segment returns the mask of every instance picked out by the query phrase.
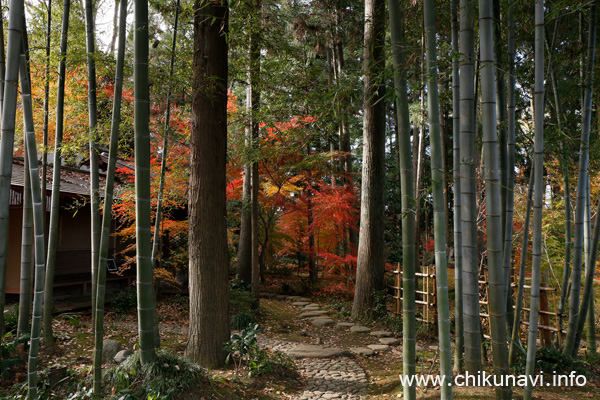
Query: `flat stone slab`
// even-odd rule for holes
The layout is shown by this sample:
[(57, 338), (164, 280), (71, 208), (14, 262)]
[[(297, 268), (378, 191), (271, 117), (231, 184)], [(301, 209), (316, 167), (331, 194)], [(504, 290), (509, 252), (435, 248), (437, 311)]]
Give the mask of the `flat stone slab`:
[[(355, 325), (354, 323), (346, 322), (338, 322), (337, 325), (339, 327), (351, 327)], [(598, 347), (600, 347), (599, 345)]]
[(323, 317), (317, 317), (313, 319), (312, 319), (311, 323), (315, 326), (327, 326), (334, 325), (335, 323), (335, 321), (329, 318)]
[(307, 302), (299, 301), (301, 302), (295, 302), (291, 304), (294, 306), (306, 306), (311, 303)]
[(296, 296), (287, 296), (287, 300), (292, 301), (301, 302), (305, 302), (310, 303), (310, 299), (304, 298), (306, 297)]
[(327, 314), (328, 312), (323, 310), (319, 310), (317, 311), (308, 311), (301, 314), (298, 316), (301, 318), (320, 317)]
[(392, 333), (387, 331), (372, 331), (374, 332), (370, 332), (370, 335), (377, 337), (377, 338), (390, 337), (392, 336)]
[(309, 345), (303, 344), (291, 349), (287, 352), (290, 357), (295, 358), (325, 358), (344, 357), (352, 355), (349, 351), (343, 349), (331, 347), (326, 347), (318, 345)]
[(381, 344), (386, 345), (395, 346), (393, 345), (398, 345), (402, 342), (398, 339), (394, 338), (389, 338), (385, 337), (387, 338), (380, 338), (379, 341)]
[(359, 347), (351, 347), (349, 350), (354, 354), (361, 356), (371, 356), (375, 355), (375, 351), (369, 348)]
[(392, 348), (388, 345), (380, 344), (374, 344), (372, 345), (368, 345), (367, 347), (375, 351), (390, 351), (391, 349)]
[(321, 307), (317, 305), (307, 305), (302, 308), (302, 310), (307, 311), (316, 311), (321, 309)]
[(277, 300), (288, 300), (288, 296), (286, 295), (276, 295), (274, 298)]
[(357, 325), (353, 325), (355, 326), (350, 327), (350, 331), (356, 333), (363, 333), (370, 332), (370, 329), (366, 327)]

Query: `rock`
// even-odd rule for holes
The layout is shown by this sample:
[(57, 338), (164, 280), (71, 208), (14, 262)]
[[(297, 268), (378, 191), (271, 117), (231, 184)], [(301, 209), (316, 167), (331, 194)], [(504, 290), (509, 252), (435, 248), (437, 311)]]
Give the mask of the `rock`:
[(352, 353), (361, 356), (371, 356), (375, 355), (375, 351), (369, 348), (359, 347), (353, 347), (349, 349)]
[(276, 295), (274, 298), (277, 300), (287, 300), (288, 298), (288, 296), (286, 295)]
[(259, 297), (262, 298), (266, 298), (270, 299), (275, 297), (276, 295), (272, 293), (262, 292), (260, 294), (259, 292)]
[(392, 336), (392, 333), (387, 331), (374, 331), (369, 334), (378, 338), (388, 337)]
[(301, 314), (300, 313), (299, 317), (302, 318), (319, 317), (327, 314), (329, 312), (321, 310), (316, 310), (318, 311), (308, 311)]
[(375, 351), (390, 351), (391, 349), (391, 347), (387, 345), (381, 344), (374, 344), (372, 345), (368, 345), (367, 347)]
[(348, 351), (340, 348), (325, 347), (317, 345), (308, 345), (302, 344), (288, 351), (288, 355), (293, 358), (325, 358), (342, 357), (349, 356), (352, 354)]
[(103, 342), (102, 363), (106, 363), (112, 360), (115, 356), (122, 348), (122, 343), (117, 340), (106, 339)]
[(307, 311), (317, 311), (321, 309), (320, 306), (316, 305), (307, 305), (302, 308), (302, 310)]
[(352, 332), (357, 333), (365, 333), (370, 331), (370, 329), (366, 327), (357, 325), (355, 325), (350, 328), (351, 333)]
[(393, 346), (396, 345), (398, 345), (402, 342), (398, 339), (394, 338), (389, 338), (385, 337), (387, 338), (380, 338), (379, 341), (381, 344)]
[(335, 324), (335, 321), (329, 318), (325, 317), (319, 317), (315, 318), (311, 321), (314, 326), (321, 326), (319, 327), (333, 325)]
[(130, 356), (134, 353), (133, 352), (129, 350), (120, 350), (114, 357), (114, 361), (118, 364), (119, 364), (124, 361)]
[(291, 304), (294, 306), (306, 306), (310, 303), (308, 302), (295, 302)]
[(354, 323), (346, 322), (339, 322), (338, 321), (337, 326), (342, 327), (351, 327), (355, 325)]

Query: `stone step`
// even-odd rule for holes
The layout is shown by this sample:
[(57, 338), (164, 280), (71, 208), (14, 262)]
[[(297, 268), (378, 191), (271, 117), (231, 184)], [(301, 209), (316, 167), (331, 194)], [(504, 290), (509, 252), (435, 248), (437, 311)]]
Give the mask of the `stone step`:
[(342, 357), (346, 357), (352, 355), (348, 350), (332, 347), (326, 347), (318, 345), (312, 345), (302, 344), (291, 349), (287, 352), (290, 357), (299, 359), (302, 358), (327, 358)]

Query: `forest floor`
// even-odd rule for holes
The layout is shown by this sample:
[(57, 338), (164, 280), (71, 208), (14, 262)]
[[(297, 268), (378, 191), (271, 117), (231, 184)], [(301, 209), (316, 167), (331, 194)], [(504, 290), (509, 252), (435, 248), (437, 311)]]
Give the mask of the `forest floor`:
[[(249, 378), (245, 371), (232, 368), (209, 371), (207, 384), (190, 391), (179, 399), (255, 399), (260, 400), (337, 398), (382, 400), (403, 398), (403, 389), (398, 376), (402, 370), (402, 344), (387, 351), (379, 351), (373, 356), (354, 355), (338, 358), (352, 364), (352, 375), (365, 376), (365, 389), (355, 397), (341, 396), (321, 397), (314, 387), (314, 372), (310, 371), (306, 360), (296, 360), (298, 374), (257, 376)], [(347, 350), (354, 347), (364, 347), (377, 342), (377, 338), (366, 333), (352, 333), (348, 327), (335, 325), (314, 326), (310, 319), (300, 318), (301, 307), (293, 305), (294, 299), (274, 298), (285, 281), (275, 279), (265, 290), (272, 294), (260, 299), (258, 322), (263, 331), (258, 342), (280, 344), (283, 349), (302, 344), (315, 344)], [(40, 360), (42, 387), (42, 398), (69, 399), (69, 391), (88, 383), (91, 370), (93, 339), (91, 331), (91, 315), (89, 310), (60, 313), (53, 324), (58, 346), (58, 355), (43, 355)], [(184, 295), (163, 295), (158, 302), (162, 348), (182, 356), (187, 342), (188, 318), (188, 297)], [(582, 387), (537, 387), (533, 398), (546, 399), (600, 399), (600, 363), (597, 357), (592, 363), (581, 364), (581, 369), (587, 371), (587, 384)], [(391, 331), (392, 335), (401, 338), (400, 325), (393, 318), (377, 321), (350, 321), (350, 303), (331, 296), (304, 296), (324, 311), (336, 322), (358, 323), (372, 330)], [(138, 339), (135, 307), (126, 312), (109, 307), (105, 320), (105, 337), (122, 341), (124, 349), (135, 350)], [(427, 326), (419, 326), (417, 346), (417, 374), (439, 374), (439, 351), (437, 345), (437, 334)], [(0, 398), (16, 399), (25, 392), (26, 368), (21, 364), (9, 368), (10, 378), (0, 377)], [(493, 387), (453, 387), (454, 399), (495, 399)], [(50, 370), (58, 366), (68, 367), (68, 378), (55, 387), (50, 386)], [(435, 400), (441, 396), (439, 387), (429, 385), (417, 388), (418, 398)], [(522, 388), (515, 387), (513, 398), (522, 398)], [(307, 396), (307, 388), (312, 385), (316, 397)], [(491, 361), (483, 366), (488, 373), (492, 373)], [(336, 380), (341, 376), (335, 371)], [(327, 387), (321, 392), (325, 396)]]

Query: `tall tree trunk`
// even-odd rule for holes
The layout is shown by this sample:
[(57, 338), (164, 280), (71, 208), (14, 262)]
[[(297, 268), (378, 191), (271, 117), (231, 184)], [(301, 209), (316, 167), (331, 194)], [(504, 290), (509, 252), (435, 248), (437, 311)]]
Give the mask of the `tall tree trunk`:
[[(394, 74), (395, 96), (396, 100), (398, 136), (398, 146), (401, 180), (402, 234), (403, 296), (403, 376), (408, 377), (414, 376), (416, 372), (416, 357), (415, 280), (415, 261), (414, 230), (415, 226), (414, 205), (414, 193), (412, 167), (410, 136), (411, 135), (407, 91), (405, 58), (403, 48), (404, 42), (402, 14), (398, 0), (388, 0), (388, 7), (390, 19)], [(416, 385), (404, 385), (404, 399), (414, 400), (416, 396)]]
[[(11, 0), (10, 5), (7, 50), (6, 58), (7, 62), (4, 84), (4, 92), (1, 117), (0, 156), (0, 310), (4, 311), (8, 262), (9, 213), (12, 167), (12, 161), (14, 149), (15, 118), (16, 116), (19, 60), (19, 53), (21, 44), (20, 9), (23, 1), (17, 0)], [(0, 312), (0, 343), (4, 334), (5, 329), (4, 322), (4, 312)]]
[(580, 315), (580, 296), (583, 243), (583, 226), (585, 210), (585, 204), (589, 155), (589, 140), (591, 128), (592, 101), (593, 89), (593, 74), (595, 51), (596, 29), (595, 21), (596, 17), (595, 2), (592, 6), (589, 24), (584, 91), (584, 98), (582, 106), (581, 142), (580, 147), (579, 173), (577, 185), (577, 204), (575, 216), (575, 233), (573, 263), (571, 282), (571, 293), (568, 329), (562, 354), (569, 355), (577, 354), (576, 337)]
[[(28, 174), (29, 168), (28, 158), (24, 156), (24, 169), (23, 206), (21, 248), (20, 289), (19, 294), (19, 303), (17, 333), (17, 338), (24, 334), (29, 330), (29, 323), (31, 311), (32, 299), (32, 284), (33, 248), (33, 221), (31, 191), (31, 181)], [(27, 154), (26, 143), (24, 141), (24, 147), (25, 155)]]
[(251, 28), (249, 48), (249, 68), (248, 72), (249, 86), (247, 90), (247, 103), (249, 119), (247, 127), (249, 131), (247, 134), (251, 139), (253, 158), (251, 168), (251, 251), (252, 293), (257, 299), (259, 294), (260, 280), (259, 228), (259, 209), (258, 200), (260, 180), (257, 156), (258, 150), (259, 126), (258, 115), (260, 107), (260, 90), (258, 86), (260, 81), (260, 40), (261, 0), (251, 0)]
[[(488, 288), (489, 298), (490, 332), (492, 339), (493, 362), (496, 376), (506, 376), (509, 372), (506, 327), (506, 302), (505, 283), (502, 262), (502, 220), (498, 153), (498, 142), (496, 122), (496, 102), (493, 29), (492, 8), (492, 1), (486, 0), (480, 0), (479, 5), (481, 76), (481, 90), (483, 141), (483, 167), (485, 186), (488, 274), (489, 284)], [(496, 388), (496, 398), (511, 399), (511, 389), (507, 385)]]
[[(11, 48), (11, 35), (12, 11), (14, 7), (21, 20), (22, 35), (17, 36), (21, 50), (19, 70), (20, 77), (25, 137), (29, 171), (28, 172), (31, 183), (31, 191), (34, 222), (35, 276), (33, 310), (30, 339), (30, 345), (28, 361), (28, 399), (37, 399), (37, 365), (39, 350), (41, 325), (45, 267), (44, 240), (44, 211), (42, 207), (42, 197), (40, 187), (39, 171), (37, 163), (37, 152), (36, 139), (33, 121), (33, 112), (31, 96), (31, 87), (28, 66), (27, 52), (28, 48), (24, 7), (23, 3), (11, 4), (11, 14), (9, 20), (9, 55), (13, 55)], [(11, 67), (9, 63), (7, 67), (7, 77)], [(17, 55), (16, 59), (17, 63), (19, 59)]]
[(460, 166), (461, 162), (460, 155), (460, 88), (459, 65), (458, 19), (457, 6), (456, 0), (451, 0), (451, 15), (452, 49), (453, 53), (452, 64), (452, 99), (453, 107), (452, 111), (453, 119), (453, 129), (452, 133), (453, 141), (453, 180), (454, 186), (453, 190), (454, 208), (454, 250), (455, 284), (455, 347), (454, 370), (456, 372), (463, 370), (464, 356), (463, 296), (462, 245), (461, 208), (461, 195)]
[(441, 392), (441, 399), (452, 399), (452, 370), (448, 287), (446, 245), (446, 226), (444, 195), (443, 151), (441, 138), (439, 114), (438, 79), (438, 70), (436, 48), (435, 14), (435, 5), (434, 0), (425, 0), (423, 7), (424, 11), (424, 23), (426, 39), (427, 69), (427, 90), (431, 159), (431, 173), (433, 200), (435, 255), (436, 278), (440, 359), (440, 373), (442, 377)]
[[(251, 165), (248, 161), (244, 166), (243, 175), (242, 201), (241, 212), (241, 220), (239, 241), (237, 257), (237, 265), (236, 269), (238, 278), (247, 285), (252, 285), (252, 278), (251, 237), (251, 178), (252, 170)], [(250, 146), (251, 141), (247, 139), (246, 146)]]
[(475, 373), (481, 370), (481, 336), (479, 306), (477, 217), (477, 207), (475, 171), (476, 161), (475, 147), (476, 131), (474, 112), (474, 77), (473, 0), (460, 0), (460, 39), (459, 44), (461, 61), (460, 66), (461, 83), (460, 88), (460, 146), (461, 206), (463, 265), (463, 295), (465, 370), (471, 373)]
[(227, 59), (228, 7), (227, 2), (212, 2), (204, 0), (195, 0), (194, 47), (191, 146), (191, 165), (189, 202), (190, 228), (189, 241), (190, 263), (190, 311), (189, 338), (185, 355), (206, 367), (217, 367), (223, 365), (226, 355), (222, 347), (229, 337), (228, 266), (227, 256), (226, 209), (227, 85), (228, 63)]
[[(105, 265), (108, 254), (114, 190), (114, 180), (118, 147), (119, 130), (121, 118), (121, 105), (123, 81), (124, 60), (126, 41), (127, 0), (121, 0), (119, 10), (119, 39), (118, 43), (114, 93), (109, 151), (109, 159), (106, 178), (103, 214), (99, 258), (99, 265)], [(104, 309), (106, 274), (106, 268), (100, 268), (98, 274), (94, 322), (95, 341), (93, 363), (93, 393), (94, 399), (102, 399), (102, 362), (104, 326)]]
[(138, 320), (138, 326), (141, 362), (145, 364), (155, 361), (156, 357), (155, 348), (154, 323), (155, 305), (151, 256), (151, 234), (150, 191), (150, 150), (148, 60), (149, 53), (148, 38), (148, 0), (134, 0), (134, 93), (135, 97), (134, 108), (134, 138), (136, 213), (136, 241)]
[[(532, 274), (529, 319), (529, 331), (527, 347), (526, 368), (525, 374), (532, 379), (535, 369), (535, 362), (537, 346), (539, 301), (542, 257), (542, 214), (545, 191), (545, 186), (543, 180), (544, 132), (543, 128), (544, 116), (544, 22), (544, 0), (535, 0), (535, 76), (534, 99), (534, 191), (534, 214), (532, 260)], [(531, 400), (533, 388), (529, 378), (524, 391), (524, 399)]]
[(385, 93), (383, 80), (380, 78), (384, 70), (385, 16), (385, 0), (366, 0), (365, 5), (363, 66), (365, 72), (364, 81), (363, 161), (362, 174), (360, 228), (357, 261), (357, 274), (352, 312), (352, 316), (356, 317), (369, 313), (373, 305), (373, 293), (384, 289), (384, 201), (385, 179)]
[(100, 200), (99, 197), (99, 165), (97, 139), (98, 135), (97, 128), (97, 117), (98, 113), (97, 108), (95, 57), (94, 18), (94, 4), (93, 0), (85, 0), (86, 49), (87, 55), (88, 89), (89, 146), (90, 180), (90, 199), (91, 221), (91, 254), (92, 300), (91, 305), (94, 306), (97, 286), (96, 284), (99, 266), (98, 261), (101, 230)]
[(69, 17), (71, 4), (71, 0), (64, 0), (63, 7), (58, 81), (54, 156), (53, 167), (53, 179), (51, 203), (48, 242), (45, 286), (44, 287), (43, 331), (44, 337), (44, 344), (47, 352), (52, 353), (55, 351), (55, 345), (52, 328), (53, 296), (54, 277), (56, 253), (59, 237), (58, 227), (59, 223), (59, 214), (61, 170), (62, 144), (64, 125), (64, 103), (65, 91), (66, 59), (68, 39)]

